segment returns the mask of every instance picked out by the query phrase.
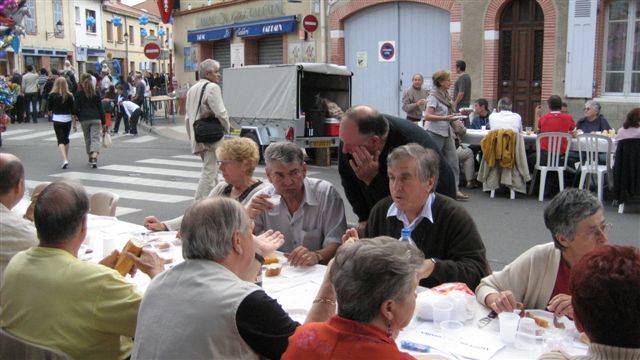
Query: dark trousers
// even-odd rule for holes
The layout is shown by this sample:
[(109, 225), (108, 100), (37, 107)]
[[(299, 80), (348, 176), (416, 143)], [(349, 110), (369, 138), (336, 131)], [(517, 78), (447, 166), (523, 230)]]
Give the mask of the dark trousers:
[(27, 116), (26, 120), (27, 122), (31, 119), (33, 123), (37, 123), (37, 116), (38, 98), (38, 94), (37, 92), (35, 93), (25, 93), (26, 110)]
[(140, 109), (136, 109), (131, 115), (129, 119), (130, 131), (130, 133), (136, 135), (137, 133), (137, 124), (142, 112), (141, 111)]
[(114, 133), (118, 133), (121, 120), (123, 120), (124, 125), (125, 133), (128, 133), (130, 128), (129, 124), (129, 120), (127, 119), (125, 115), (124, 108), (120, 105), (117, 110), (117, 116), (116, 114), (115, 124), (113, 129)]
[(25, 97), (23, 96), (18, 96), (16, 101), (12, 110), (13, 117), (13, 121), (11, 122), (15, 122), (22, 123), (24, 120), (24, 109)]

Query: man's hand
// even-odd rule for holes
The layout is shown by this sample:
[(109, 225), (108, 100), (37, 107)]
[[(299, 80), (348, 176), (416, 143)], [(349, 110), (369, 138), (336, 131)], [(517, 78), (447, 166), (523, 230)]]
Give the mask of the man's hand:
[(168, 229), (165, 224), (162, 223), (157, 217), (153, 216), (148, 216), (144, 218), (143, 226), (149, 230), (154, 231), (167, 231)]
[[(112, 269), (114, 269), (118, 259), (120, 255), (120, 252), (116, 249), (114, 249), (111, 253), (102, 259), (99, 263)], [(134, 265), (129, 272), (129, 273), (132, 278), (135, 274), (137, 269)]]
[(379, 162), (380, 150), (376, 151), (373, 155), (369, 153), (367, 149), (363, 146), (358, 146), (352, 154), (353, 159), (349, 160), (349, 163), (357, 178), (369, 185), (378, 173), (379, 169)]
[(511, 312), (519, 309), (523, 309), (523, 304), (517, 301), (511, 291), (507, 290), (499, 293), (493, 293), (489, 295), (485, 298), (485, 304), (497, 313), (500, 313), (504, 311)]
[(416, 106), (417, 105), (420, 107), (424, 106), (426, 102), (426, 99), (420, 99), (416, 102)]
[(355, 239), (355, 240), (359, 239), (359, 234), (356, 228), (348, 228), (341, 238), (342, 243), (344, 243), (348, 240), (351, 239)]
[(268, 194), (259, 194), (252, 199), (248, 209), (248, 213), (251, 219), (256, 219), (254, 218), (263, 213), (271, 211), (271, 210), (275, 206), (267, 199), (271, 196)]
[(294, 249), (291, 253), (284, 253), (285, 257), (288, 259), (290, 266), (310, 266), (318, 264), (318, 256), (313, 252), (302, 246), (298, 246), (298, 247)]
[(358, 222), (358, 223), (355, 229), (356, 229), (359, 236), (364, 236), (364, 232), (367, 224), (369, 222), (366, 220), (365, 220)]
[(552, 298), (549, 303), (547, 307), (548, 310), (554, 312), (555, 316), (558, 317), (565, 315), (573, 319), (573, 308), (571, 302), (571, 296), (566, 294), (558, 294)]
[(165, 270), (164, 269), (165, 260), (160, 257), (155, 251), (148, 250), (143, 248), (140, 256), (139, 257), (129, 252), (126, 254), (134, 263), (136, 268), (140, 269), (143, 273), (147, 274), (150, 278), (154, 278), (158, 274)]
[(418, 268), (417, 275), (419, 280), (427, 278), (431, 275), (435, 267), (435, 263), (431, 260), (426, 258), (423, 262), (423, 263), (419, 269)]
[(255, 244), (258, 249), (260, 254), (264, 255), (268, 255), (272, 253), (280, 247), (285, 242), (283, 234), (278, 231), (270, 230), (266, 231), (260, 235), (256, 236), (254, 234), (253, 239)]

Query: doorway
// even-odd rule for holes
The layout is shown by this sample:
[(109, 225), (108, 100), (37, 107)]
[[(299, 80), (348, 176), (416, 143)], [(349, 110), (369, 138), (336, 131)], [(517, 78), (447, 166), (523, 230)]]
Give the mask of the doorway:
[(535, 107), (541, 103), (542, 71), (544, 31), (544, 17), (542, 9), (535, 0), (511, 0), (503, 9), (499, 18), (499, 57), (498, 86), (497, 93), (499, 98), (508, 97), (513, 101), (513, 112), (520, 114), (523, 120), (523, 126), (533, 126)]

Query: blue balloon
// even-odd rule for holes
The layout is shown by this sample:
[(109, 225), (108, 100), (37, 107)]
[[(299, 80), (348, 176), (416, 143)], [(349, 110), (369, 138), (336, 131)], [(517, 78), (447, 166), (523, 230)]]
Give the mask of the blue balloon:
[(142, 37), (146, 37), (147, 35), (148, 34), (146, 29), (142, 28), (141, 27), (140, 34)]
[(161, 37), (166, 35), (166, 32), (164, 28), (160, 28), (158, 31), (158, 35), (161, 36)]
[(115, 60), (117, 59), (112, 59), (112, 63), (115, 73), (116, 76), (120, 76), (121, 74), (121, 67), (119, 61)]
[(86, 25), (90, 27), (92, 27), (96, 25), (96, 21), (94, 17), (90, 16), (86, 18)]
[(20, 41), (19, 36), (14, 36), (11, 43), (12, 48), (16, 54), (17, 52), (18, 54), (20, 47)]
[(149, 17), (146, 15), (142, 15), (138, 18), (140, 25), (144, 25), (148, 24), (149, 20)]
[(169, 22), (172, 26), (174, 23), (174, 17), (172, 16), (170, 16)]
[(122, 19), (118, 16), (114, 16), (112, 19), (112, 24), (117, 27), (118, 27), (122, 25)]

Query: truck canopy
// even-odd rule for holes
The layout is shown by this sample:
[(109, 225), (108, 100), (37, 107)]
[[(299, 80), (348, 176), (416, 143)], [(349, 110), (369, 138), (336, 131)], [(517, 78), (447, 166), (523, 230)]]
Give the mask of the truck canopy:
[(343, 66), (319, 63), (301, 63), (284, 65), (259, 65), (224, 69), (223, 99), (231, 120), (234, 125), (238, 127), (250, 125), (264, 125), (273, 120), (286, 120), (293, 121), (299, 118), (301, 112), (306, 111), (305, 107), (310, 107), (314, 97), (322, 97), (335, 102), (345, 111), (350, 105), (350, 78), (353, 74)]

